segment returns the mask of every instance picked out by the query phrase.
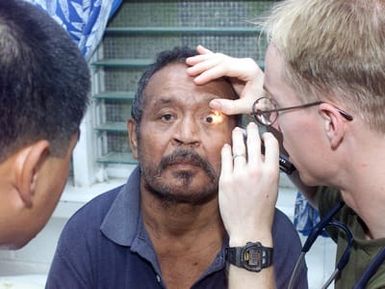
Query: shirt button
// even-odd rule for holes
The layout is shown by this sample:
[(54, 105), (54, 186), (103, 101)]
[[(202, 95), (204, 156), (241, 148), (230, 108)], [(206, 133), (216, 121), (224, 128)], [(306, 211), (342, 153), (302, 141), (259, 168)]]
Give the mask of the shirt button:
[(161, 277), (158, 275), (156, 275), (157, 282), (160, 283), (161, 281)]

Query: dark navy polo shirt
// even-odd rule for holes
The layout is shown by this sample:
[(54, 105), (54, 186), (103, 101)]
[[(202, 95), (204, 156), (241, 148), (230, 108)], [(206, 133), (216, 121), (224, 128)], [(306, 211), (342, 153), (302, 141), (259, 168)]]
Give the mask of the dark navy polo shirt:
[[(165, 288), (156, 254), (144, 226), (140, 210), (140, 173), (138, 167), (131, 175), (126, 185), (114, 189), (95, 198), (73, 215), (66, 225), (61, 235), (48, 277), (46, 288), (78, 289), (82, 288), (95, 289), (156, 289)], [(301, 247), (298, 235), (289, 219), (280, 211), (276, 209), (273, 227), (274, 254), (273, 261), (277, 288), (286, 288)], [(224, 240), (224, 245), (213, 262), (202, 276), (195, 283), (191, 289), (215, 288), (222, 289), (227, 288), (225, 253), (224, 249), (227, 245), (227, 240)], [(298, 281), (298, 289), (307, 289), (306, 267), (304, 267)]]

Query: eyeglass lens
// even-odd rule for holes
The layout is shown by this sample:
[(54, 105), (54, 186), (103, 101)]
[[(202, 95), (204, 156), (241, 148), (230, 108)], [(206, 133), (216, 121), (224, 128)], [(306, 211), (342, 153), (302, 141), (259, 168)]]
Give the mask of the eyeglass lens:
[(276, 111), (275, 111), (277, 107), (276, 103), (271, 100), (270, 98), (266, 97), (260, 97), (254, 104), (253, 109), (253, 113), (256, 120), (257, 121), (263, 125), (269, 126), (270, 125), (276, 120), (278, 116), (278, 112)]

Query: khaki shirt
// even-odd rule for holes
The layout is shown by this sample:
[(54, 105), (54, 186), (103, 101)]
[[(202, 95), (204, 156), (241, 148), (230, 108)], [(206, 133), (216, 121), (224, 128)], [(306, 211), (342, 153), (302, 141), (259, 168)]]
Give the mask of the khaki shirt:
[[(353, 236), (353, 245), (348, 263), (342, 271), (340, 277), (336, 280), (335, 289), (347, 289), (352, 288), (359, 279), (365, 270), (368, 264), (381, 248), (385, 247), (385, 238), (373, 240), (366, 240), (364, 231), (365, 225), (356, 213), (351, 209), (345, 205), (335, 217), (335, 218), (348, 226)], [(341, 198), (338, 190), (331, 188), (321, 187), (318, 191), (319, 209), (322, 218), (330, 209), (334, 207)], [(369, 289), (374, 289), (385, 288), (385, 262), (369, 281), (366, 288)], [(346, 248), (347, 242), (345, 235), (342, 231), (330, 230), (329, 233), (337, 244), (337, 255), (336, 264)], [(384, 223), (385, 221), (385, 211), (384, 213)]]

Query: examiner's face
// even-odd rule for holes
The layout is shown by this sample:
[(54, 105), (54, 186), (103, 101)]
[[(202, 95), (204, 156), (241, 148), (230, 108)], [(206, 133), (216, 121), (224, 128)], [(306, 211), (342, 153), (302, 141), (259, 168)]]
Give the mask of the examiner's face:
[(164, 199), (188, 203), (201, 203), (216, 196), (220, 169), (220, 152), (223, 145), (231, 142), (231, 133), (236, 124), (235, 118), (217, 114), (209, 108), (209, 101), (215, 98), (236, 98), (229, 83), (223, 80), (213, 81), (205, 85), (196, 86), (191, 78), (186, 73), (186, 66), (182, 62), (168, 65), (154, 74), (144, 92), (145, 98), (144, 110), (140, 127), (139, 150), (139, 160), (143, 176), (142, 180), (147, 189)]
[[(283, 146), (288, 153), (290, 161), (295, 165), (302, 181), (306, 184), (312, 186), (322, 184), (325, 179), (330, 179), (330, 159), (326, 158), (326, 153), (323, 149), (328, 148), (328, 140), (324, 137), (324, 123), (318, 111), (318, 106), (314, 106), (308, 108), (288, 111), (280, 114), (274, 125), (274, 127), (282, 133), (283, 139)], [(267, 50), (265, 60), (266, 65), (265, 69), (264, 86), (269, 96), (274, 99), (281, 108), (299, 105), (304, 103), (298, 98), (298, 91), (292, 87), (284, 76), (285, 66), (285, 61), (277, 47), (273, 44), (270, 44)], [(306, 102), (311, 102), (311, 99)]]

